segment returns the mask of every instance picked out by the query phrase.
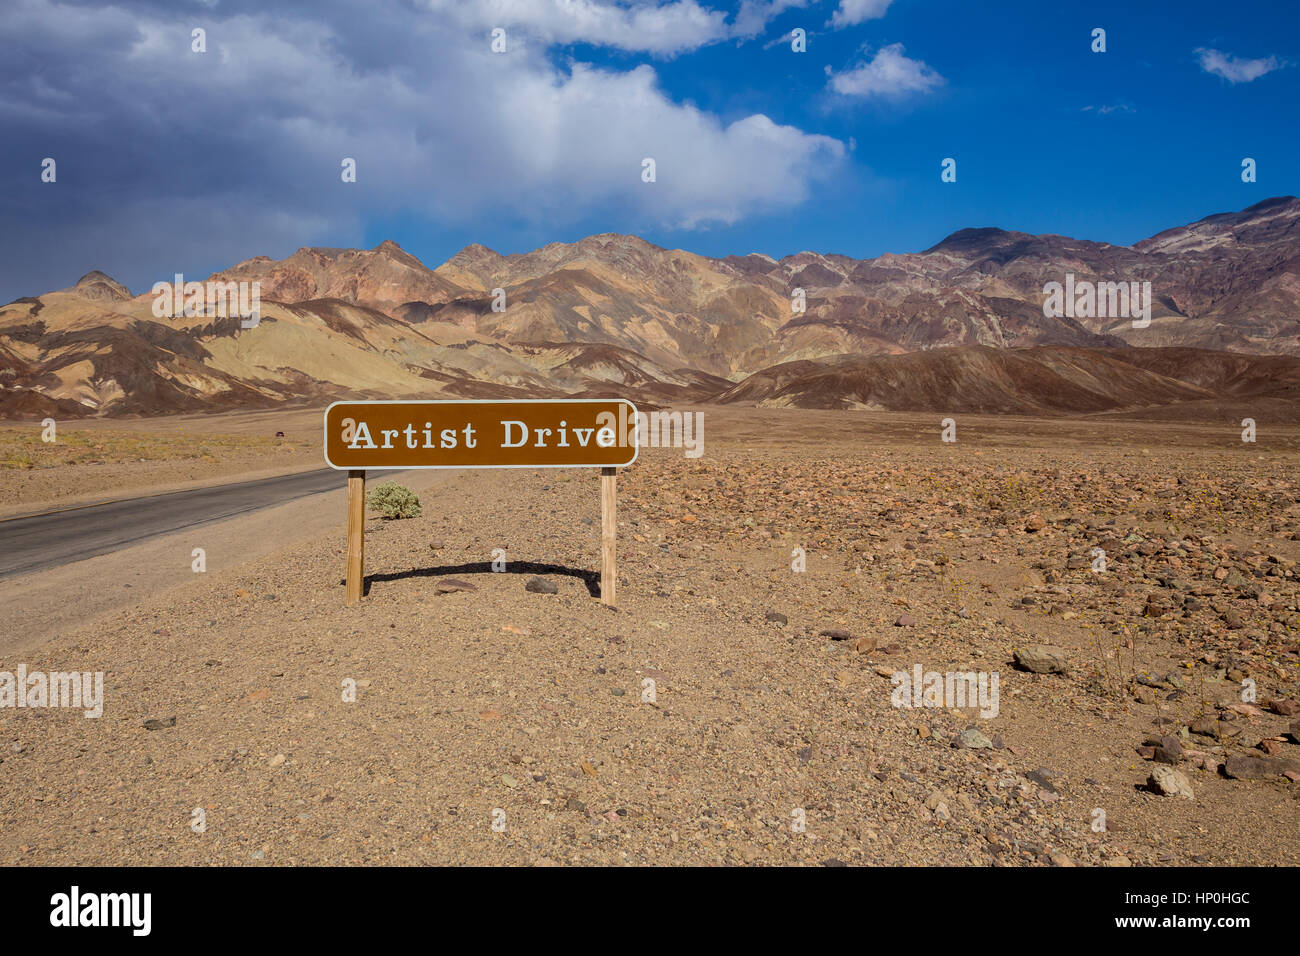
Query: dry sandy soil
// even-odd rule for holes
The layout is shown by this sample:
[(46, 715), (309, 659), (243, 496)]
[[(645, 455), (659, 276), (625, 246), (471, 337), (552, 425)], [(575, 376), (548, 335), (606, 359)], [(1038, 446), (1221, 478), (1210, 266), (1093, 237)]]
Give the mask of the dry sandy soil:
[(321, 411), (317, 409), (284, 409), (132, 420), (118, 419), (77, 420), (58, 423), (54, 442), (43, 442), (41, 422), (12, 422), (0, 424), (0, 516), (153, 492), (159, 492), (322, 467), (321, 449)]
[[(649, 448), (619, 479), (619, 610), (592, 597), (599, 533), (597, 478), (588, 472), (457, 472), (424, 494), (424, 515), (407, 521), (368, 521), (368, 596), (358, 608), (343, 607), (342, 506), (331, 529), (167, 591), (0, 660), (0, 670), (103, 670), (107, 704), (99, 720), (66, 710), (0, 709), (0, 864), (829, 864), (1116, 865), (1300, 863), (1297, 560), (1300, 555), (1300, 428), (1261, 425), (1258, 443), (1243, 444), (1237, 427), (958, 417), (958, 442), (941, 443), (938, 415), (706, 410), (705, 456)], [(893, 706), (890, 674), (921, 669), (997, 673), (1001, 692), (996, 717), (965, 708)], [(1014, 653), (1042, 643), (1060, 648), (1066, 673), (1030, 673), (1015, 666)], [(1157, 794), (1146, 783), (1158, 766), (1183, 775), (1193, 797)], [(556, 595), (525, 590), (534, 576), (556, 584)], [(23, 599), (22, 580), (4, 585), (6, 601)], [(506, 550), (506, 574), (490, 570), (496, 548)], [(1107, 569), (1093, 573), (1093, 548), (1104, 549)], [(791, 569), (794, 549), (806, 551), (806, 572)]]

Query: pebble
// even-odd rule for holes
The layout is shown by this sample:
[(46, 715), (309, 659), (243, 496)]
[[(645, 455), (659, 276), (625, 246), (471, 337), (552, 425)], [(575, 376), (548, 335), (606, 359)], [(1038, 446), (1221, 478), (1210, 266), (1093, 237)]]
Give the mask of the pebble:
[(473, 592), (478, 590), (477, 586), (469, 582), (454, 578), (440, 578), (434, 585), (434, 592), (437, 594), (444, 594), (458, 592)]
[(966, 749), (993, 749), (993, 743), (982, 733), (978, 729), (971, 728), (961, 732), (952, 743), (954, 747)]
[(1037, 785), (1042, 789), (1054, 794), (1059, 792), (1054, 782), (1056, 778), (1056, 774), (1050, 769), (1043, 767), (1026, 774), (1026, 778)]

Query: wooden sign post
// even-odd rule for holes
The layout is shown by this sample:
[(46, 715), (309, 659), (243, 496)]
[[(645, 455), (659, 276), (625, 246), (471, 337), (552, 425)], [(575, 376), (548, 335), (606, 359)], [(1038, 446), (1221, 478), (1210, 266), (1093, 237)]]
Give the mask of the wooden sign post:
[(365, 470), (349, 470), (348, 475), (346, 591), (346, 603), (349, 607), (359, 602), (363, 596), (364, 566), (365, 475)]
[(616, 485), (617, 469), (612, 467), (603, 467), (601, 473), (601, 508), (602, 512), (601, 531), (601, 600), (606, 605), (615, 606), (616, 602)]
[(332, 403), (324, 412), (325, 461), (331, 468), (348, 471), (348, 534), (346, 572), (346, 603), (354, 606), (364, 595), (365, 478), (367, 469), (529, 468), (601, 468), (601, 601), (614, 606), (616, 591), (616, 469), (634, 463), (638, 453), (637, 411), (630, 401), (619, 399), (505, 401), (372, 401)]

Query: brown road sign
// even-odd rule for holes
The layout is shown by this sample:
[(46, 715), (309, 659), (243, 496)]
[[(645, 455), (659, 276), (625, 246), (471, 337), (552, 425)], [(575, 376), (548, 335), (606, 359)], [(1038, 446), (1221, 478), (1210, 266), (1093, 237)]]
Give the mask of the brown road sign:
[(467, 468), (624, 467), (637, 458), (636, 409), (630, 401), (620, 399), (480, 401), (365, 401), (332, 403), (324, 416), (325, 461), (338, 470)]
[(364, 597), (364, 542), (366, 469), (511, 468), (601, 467), (601, 601), (614, 606), (616, 597), (616, 468), (634, 463), (638, 452), (637, 411), (630, 401), (618, 399), (585, 400), (461, 401), (382, 401), (336, 402), (326, 409), (324, 418), (325, 460), (331, 468), (348, 471), (348, 531), (345, 583), (347, 605), (357, 605)]

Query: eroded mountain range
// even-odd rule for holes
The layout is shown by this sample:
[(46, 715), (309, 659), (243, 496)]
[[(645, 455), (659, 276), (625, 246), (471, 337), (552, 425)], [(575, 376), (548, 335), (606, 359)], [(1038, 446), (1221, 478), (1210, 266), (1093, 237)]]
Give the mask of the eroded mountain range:
[[(714, 258), (658, 247), (633, 236), (605, 234), (509, 256), (472, 244), (433, 270), (389, 240), (370, 250), (304, 247), (282, 261), (259, 256), (203, 280), (218, 283), (259, 283), (260, 321), (250, 329), (231, 308), (212, 314), (157, 316), (153, 290), (136, 295), (103, 273), (91, 272), (70, 288), (18, 300), (0, 308), (0, 414), (8, 418), (152, 415), (343, 398), (472, 398), (622, 395), (648, 403), (729, 402), (784, 406), (1021, 413), (1092, 413), (1269, 402), (1289, 410), (1300, 397), (1300, 198), (1282, 197), (1159, 233), (1130, 247), (989, 228), (960, 230), (924, 252), (863, 259), (807, 251), (777, 260), (761, 254)], [(1045, 316), (1044, 285), (1069, 276), (1080, 282), (1151, 282), (1150, 324), (1140, 328), (1127, 316)]]

